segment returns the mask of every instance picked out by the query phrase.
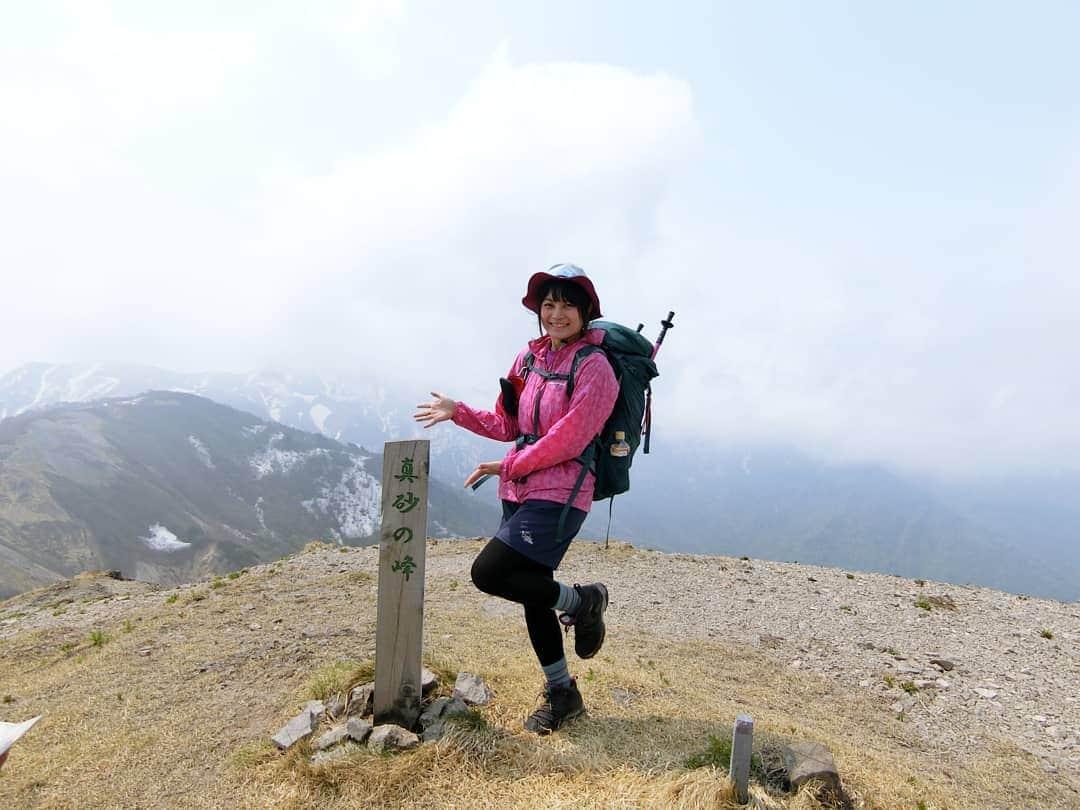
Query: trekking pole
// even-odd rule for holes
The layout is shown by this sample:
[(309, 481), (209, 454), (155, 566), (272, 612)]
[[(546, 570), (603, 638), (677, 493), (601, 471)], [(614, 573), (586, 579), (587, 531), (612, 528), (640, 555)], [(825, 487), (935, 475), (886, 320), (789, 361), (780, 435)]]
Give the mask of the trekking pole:
[(661, 322), (662, 329), (658, 337), (651, 355), (651, 358), (655, 358), (663, 342), (667, 332), (669, 329), (674, 328), (673, 319), (675, 314), (673, 311), (669, 311), (667, 318)]

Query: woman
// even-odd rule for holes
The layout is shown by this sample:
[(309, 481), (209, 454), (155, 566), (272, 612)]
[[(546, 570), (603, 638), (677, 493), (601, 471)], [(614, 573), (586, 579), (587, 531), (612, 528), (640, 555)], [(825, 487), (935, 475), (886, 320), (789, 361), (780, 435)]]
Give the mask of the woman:
[(568, 670), (557, 611), (562, 611), (561, 622), (575, 628), (575, 651), (580, 658), (590, 658), (598, 652), (605, 638), (603, 615), (609, 601), (604, 584), (569, 586), (554, 579), (554, 572), (591, 507), (594, 477), (590, 471), (577, 487), (582, 467), (577, 459), (600, 432), (612, 410), (618, 393), (618, 383), (604, 352), (593, 351), (578, 364), (569, 397), (567, 383), (577, 351), (602, 342), (604, 331), (587, 327), (590, 321), (601, 316), (599, 298), (583, 269), (563, 263), (531, 276), (522, 303), (537, 315), (541, 333), (515, 359), (494, 412), (475, 409), (432, 391), (433, 401), (420, 404), (415, 419), (428, 428), (447, 420), (486, 438), (516, 442), (501, 461), (482, 462), (465, 481), (466, 487), (486, 476), (498, 476), (504, 517), (499, 530), (474, 561), (471, 579), (481, 591), (523, 604), (529, 637), (545, 676), (545, 702), (525, 721), (526, 730), (545, 735), (584, 711), (582, 696)]

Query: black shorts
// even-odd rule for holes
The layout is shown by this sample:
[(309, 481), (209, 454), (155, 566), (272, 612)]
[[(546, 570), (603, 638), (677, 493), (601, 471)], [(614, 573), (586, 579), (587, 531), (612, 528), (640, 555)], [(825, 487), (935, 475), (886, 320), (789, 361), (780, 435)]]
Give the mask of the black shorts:
[(557, 536), (559, 521), (567, 505), (551, 501), (530, 499), (521, 504), (503, 500), (503, 521), (495, 537), (524, 556), (553, 570), (558, 567), (571, 541), (579, 531), (587, 515), (585, 511), (572, 507), (567, 510), (561, 538)]

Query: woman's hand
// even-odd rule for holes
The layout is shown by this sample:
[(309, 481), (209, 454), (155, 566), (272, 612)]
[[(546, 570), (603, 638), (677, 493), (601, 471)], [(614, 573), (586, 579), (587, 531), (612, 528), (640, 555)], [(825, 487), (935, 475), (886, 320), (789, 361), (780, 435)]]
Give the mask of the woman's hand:
[(414, 420), (423, 423), (425, 429), (432, 427), (440, 422), (452, 419), (456, 411), (456, 402), (437, 392), (430, 392), (435, 399), (430, 402), (417, 404), (418, 411), (414, 416)]
[(480, 463), (464, 482), (464, 487), (468, 487), (484, 476), (493, 476), (498, 477), (501, 470), (501, 461), (488, 462)]

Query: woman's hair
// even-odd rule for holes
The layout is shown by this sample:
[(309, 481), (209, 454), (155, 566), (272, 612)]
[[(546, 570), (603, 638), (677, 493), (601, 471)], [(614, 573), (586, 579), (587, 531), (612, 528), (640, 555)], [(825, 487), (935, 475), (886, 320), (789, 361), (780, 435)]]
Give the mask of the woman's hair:
[(583, 324), (582, 329), (582, 335), (592, 319), (593, 304), (587, 292), (580, 286), (570, 281), (559, 279), (555, 279), (543, 285), (539, 291), (536, 300), (538, 311), (537, 315), (540, 334), (544, 334), (541, 312), (543, 301), (550, 296), (554, 301), (568, 303), (574, 306), (581, 315)]

